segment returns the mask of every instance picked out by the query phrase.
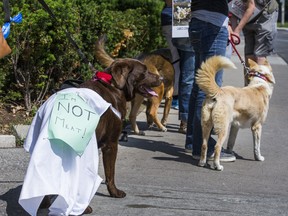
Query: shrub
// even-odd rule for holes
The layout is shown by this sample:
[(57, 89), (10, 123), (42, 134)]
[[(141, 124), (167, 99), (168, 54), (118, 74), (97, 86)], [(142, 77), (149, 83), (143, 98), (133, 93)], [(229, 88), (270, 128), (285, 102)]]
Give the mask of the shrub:
[(107, 34), (108, 39), (107, 44), (107, 51), (117, 57), (132, 57), (144, 51), (149, 51), (164, 46), (165, 44), (160, 31), (160, 14), (163, 4), (161, 0), (134, 1), (112, 0), (114, 1), (100, 0), (91, 1), (85, 0), (68, 0), (64, 1), (56, 0), (46, 0), (46, 2), (56, 16), (57, 20), (52, 19), (47, 12), (43, 9), (41, 5), (30, 0), (16, 0), (11, 3), (11, 12), (12, 16), (21, 11), (23, 15), (23, 23), (12, 26), (10, 35), (7, 40), (12, 50), (12, 54), (4, 59), (1, 59), (0, 78), (0, 93), (2, 96), (2, 100), (11, 100), (15, 103), (21, 103), (29, 112), (34, 107), (39, 105), (51, 94), (53, 89), (57, 89), (64, 79), (87, 79), (91, 76), (91, 72), (86, 65), (81, 59), (70, 42), (67, 37), (67, 31), (86, 56), (88, 60), (97, 68), (102, 69), (93, 55), (94, 44), (100, 34)]

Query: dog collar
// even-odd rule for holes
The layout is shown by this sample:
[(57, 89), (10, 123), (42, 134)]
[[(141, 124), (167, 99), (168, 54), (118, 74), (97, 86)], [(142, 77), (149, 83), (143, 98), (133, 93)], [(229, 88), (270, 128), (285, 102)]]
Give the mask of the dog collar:
[(92, 78), (93, 82), (94, 81), (100, 80), (108, 84), (111, 84), (112, 76), (112, 75), (105, 72), (98, 71), (97, 70)]
[(251, 71), (250, 70), (249, 75), (250, 80), (252, 77), (257, 77), (262, 79), (267, 82), (268, 82), (270, 81), (266, 78), (267, 77), (262, 74), (256, 71)]

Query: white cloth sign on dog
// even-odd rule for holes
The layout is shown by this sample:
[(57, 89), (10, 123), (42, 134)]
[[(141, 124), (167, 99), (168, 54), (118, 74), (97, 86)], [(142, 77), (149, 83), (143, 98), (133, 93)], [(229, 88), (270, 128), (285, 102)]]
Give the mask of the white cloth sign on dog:
[(78, 155), (82, 155), (92, 136), (98, 124), (100, 117), (78, 94), (74, 93), (65, 93), (67, 94), (59, 93), (56, 97), (51, 115), (49, 122), (48, 133), (48, 138), (52, 140), (53, 138), (53, 143), (56, 145), (63, 142), (70, 146)]
[[(81, 156), (75, 152), (72, 148), (63, 142), (55, 144), (53, 139), (48, 139), (48, 131), (49, 121), (56, 99), (57, 94), (75, 94), (84, 99), (88, 106), (92, 108), (95, 113), (100, 116), (110, 107), (112, 108), (111, 104), (107, 102), (97, 93), (91, 89), (83, 88), (67, 88), (51, 96), (38, 110), (33, 120), (24, 143), (24, 149), (31, 154), (29, 165), (27, 169), (19, 200), (20, 205), (32, 216), (36, 216), (38, 208), (45, 195), (57, 195), (57, 197), (49, 209), (49, 215), (81, 215), (85, 209), (89, 204), (94, 196), (102, 180), (98, 173), (98, 162), (99, 162), (97, 141), (95, 133), (92, 133), (92, 138), (89, 140), (85, 150)], [(74, 114), (79, 115), (80, 112), (75, 107)]]

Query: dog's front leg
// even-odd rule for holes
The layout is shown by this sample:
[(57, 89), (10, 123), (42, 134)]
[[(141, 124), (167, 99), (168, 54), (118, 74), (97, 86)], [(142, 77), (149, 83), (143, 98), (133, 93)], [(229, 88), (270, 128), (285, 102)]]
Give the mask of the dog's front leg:
[(229, 139), (228, 137), (227, 147), (227, 151), (230, 153), (232, 153), (235, 143), (236, 139), (239, 129), (240, 128), (236, 126), (232, 123), (230, 128)]
[(105, 175), (106, 179), (106, 183), (108, 191), (111, 197), (120, 198), (122, 198), (126, 196), (126, 193), (116, 188), (115, 181), (115, 167), (116, 159), (118, 148), (118, 143), (113, 143), (110, 145), (108, 145), (102, 148), (103, 158), (103, 162)]
[(137, 124), (136, 119), (140, 108), (144, 100), (144, 97), (138, 94), (136, 94), (134, 99), (131, 102), (131, 108), (129, 116), (129, 120), (131, 124), (131, 128), (132, 128), (134, 134), (143, 135), (145, 135), (145, 133), (144, 131), (140, 131)]
[(159, 96), (158, 98), (155, 97), (151, 98), (149, 98), (149, 100), (147, 104), (146, 117), (147, 115), (147, 122), (149, 126), (149, 128), (152, 128), (153, 122), (154, 122), (159, 129), (160, 130), (163, 132), (166, 132), (167, 130), (167, 129), (160, 121), (158, 117), (158, 109), (160, 105), (161, 101)]
[(260, 146), (261, 137), (262, 129), (262, 125), (258, 123), (258, 124), (253, 125), (251, 129), (252, 131), (253, 136), (254, 152), (254, 156), (255, 160), (260, 161), (264, 161), (265, 159), (262, 155), (261, 157)]

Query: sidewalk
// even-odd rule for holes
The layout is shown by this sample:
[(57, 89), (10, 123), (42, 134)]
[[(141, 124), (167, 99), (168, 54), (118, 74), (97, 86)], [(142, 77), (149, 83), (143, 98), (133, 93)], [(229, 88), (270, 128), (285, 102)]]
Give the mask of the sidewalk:
[[(213, 216), (217, 215), (228, 216), (260, 216), (288, 215), (288, 189), (287, 185), (288, 171), (287, 154), (288, 150), (287, 139), (288, 141), (287, 124), (288, 120), (287, 109), (288, 99), (287, 95), (288, 65), (276, 55), (268, 58), (272, 65), (276, 81), (276, 85), (270, 104), (270, 108), (267, 120), (263, 128), (261, 146), (262, 153), (265, 158), (264, 162), (254, 161), (251, 133), (249, 129), (240, 130), (234, 149), (237, 154), (237, 160), (232, 163), (223, 163), (224, 171), (220, 172), (197, 166), (198, 161), (192, 160), (191, 155), (184, 152), (185, 135), (178, 133), (179, 123), (177, 110), (171, 109), (168, 121), (168, 132), (146, 130), (146, 136), (129, 135), (128, 142), (121, 142), (119, 146), (119, 152), (116, 164), (116, 184), (118, 188), (123, 190), (128, 194), (124, 199), (109, 198), (105, 184), (101, 185), (91, 204), (94, 211), (91, 215), (104, 216), (178, 216)], [(11, 148), (9, 149), (0, 149), (0, 216), (27, 216), (17, 203), (23, 180), (30, 156), (21, 148)], [(237, 56), (233, 55), (232, 59), (236, 64), (238, 70), (228, 70), (224, 72), (224, 85), (243, 86), (243, 68)], [(146, 129), (146, 120), (145, 113), (141, 112), (137, 119), (138, 124), (141, 129)], [(100, 176), (104, 178), (102, 162), (100, 162)], [(238, 48), (243, 54), (243, 46)], [(164, 110), (160, 108), (160, 115)]]

